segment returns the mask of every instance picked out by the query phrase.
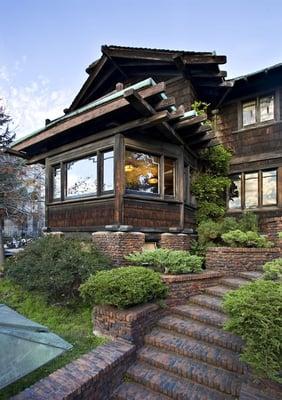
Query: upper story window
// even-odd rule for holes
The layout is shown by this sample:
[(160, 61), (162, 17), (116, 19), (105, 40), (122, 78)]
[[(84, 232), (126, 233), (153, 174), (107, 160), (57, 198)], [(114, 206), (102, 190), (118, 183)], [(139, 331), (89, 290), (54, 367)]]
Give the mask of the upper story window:
[[(85, 197), (98, 196), (113, 192), (114, 188), (114, 164), (113, 159), (114, 157), (113, 150), (107, 151), (99, 151), (86, 157), (68, 161), (52, 167), (52, 200), (60, 200), (81, 198)], [(61, 192), (63, 186), (63, 193)]]
[(269, 96), (264, 96), (248, 101), (244, 102), (242, 105), (242, 121), (243, 127), (245, 127), (259, 123), (269, 121), (274, 119), (274, 95), (267, 95)]
[(238, 174), (232, 176), (232, 182), (230, 190), (229, 203), (229, 209), (249, 209), (267, 206), (276, 205), (277, 203), (277, 169), (269, 170)]
[(125, 156), (125, 187), (127, 192), (132, 193), (136, 192), (136, 193), (162, 196), (160, 195), (175, 197), (175, 192), (176, 162), (174, 159), (164, 156), (159, 156), (139, 151), (135, 151), (127, 149)]

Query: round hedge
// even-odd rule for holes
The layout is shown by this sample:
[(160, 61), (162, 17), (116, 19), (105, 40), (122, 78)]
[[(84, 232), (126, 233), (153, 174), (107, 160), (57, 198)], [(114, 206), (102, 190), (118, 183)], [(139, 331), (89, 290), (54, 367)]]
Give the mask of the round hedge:
[(135, 305), (142, 304), (159, 299), (165, 298), (167, 292), (167, 288), (164, 283), (163, 283), (159, 274), (149, 269), (142, 267), (122, 267), (106, 271), (98, 272), (96, 275), (90, 276), (86, 282), (80, 286), (80, 291), (83, 298), (88, 302), (98, 305), (108, 305), (115, 306), (119, 308), (127, 308)]

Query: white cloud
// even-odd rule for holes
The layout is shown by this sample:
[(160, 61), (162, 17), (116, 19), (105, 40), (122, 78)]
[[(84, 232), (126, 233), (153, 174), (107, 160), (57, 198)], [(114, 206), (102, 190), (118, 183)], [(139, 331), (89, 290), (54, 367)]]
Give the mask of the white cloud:
[(71, 102), (73, 93), (70, 89), (65, 90), (61, 89), (55, 90), (51, 88), (50, 81), (45, 77), (40, 75), (26, 84), (17, 85), (14, 78), (17, 74), (20, 68), (22, 68), (25, 62), (25, 57), (21, 61), (16, 61), (14, 67), (10, 70), (4, 65), (0, 66), (0, 98), (3, 98), (7, 114), (10, 115), (13, 121), (11, 128), (15, 129), (16, 137), (19, 138), (36, 130), (44, 126), (46, 118), (53, 119), (63, 115), (63, 109), (67, 107)]

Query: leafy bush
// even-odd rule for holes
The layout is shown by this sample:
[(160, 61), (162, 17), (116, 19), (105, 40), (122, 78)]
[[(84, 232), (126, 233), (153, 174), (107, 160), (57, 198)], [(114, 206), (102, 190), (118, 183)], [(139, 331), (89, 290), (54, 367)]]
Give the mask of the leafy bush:
[(46, 295), (49, 301), (55, 301), (66, 302), (78, 295), (78, 289), (81, 283), (85, 281), (89, 276), (99, 270), (108, 268), (109, 264), (107, 260), (103, 257), (91, 243), (84, 242), (74, 239), (60, 238), (52, 236), (46, 236), (35, 241), (28, 245), (24, 251), (20, 252), (14, 257), (10, 258), (5, 265), (7, 277), (19, 284), (24, 288), (28, 290), (35, 290)]
[(222, 145), (219, 145), (204, 149), (200, 152), (200, 156), (201, 160), (207, 163), (206, 168), (216, 175), (228, 175), (229, 170), (229, 166), (232, 155), (231, 151)]
[(195, 255), (191, 255), (188, 251), (180, 251), (164, 249), (157, 249), (152, 251), (135, 252), (125, 257), (130, 262), (135, 265), (142, 265), (150, 267), (160, 272), (175, 274), (191, 273), (196, 272), (200, 272), (203, 262), (203, 258)]
[(258, 226), (258, 218), (256, 214), (252, 212), (245, 212), (240, 218), (238, 221), (239, 223), (238, 229), (243, 230), (241, 231), (245, 232), (249, 231), (258, 232), (259, 227)]
[(241, 336), (245, 342), (244, 352), (241, 357), (252, 366), (259, 374), (264, 375), (271, 379), (282, 382), (281, 374), (282, 366), (282, 345), (281, 341), (282, 333), (282, 284), (270, 281), (258, 280), (229, 293), (225, 296), (224, 307), (230, 318), (225, 325), (225, 329)]
[(167, 292), (167, 288), (161, 279), (159, 274), (147, 268), (141, 267), (123, 267), (105, 271), (99, 272), (95, 275), (89, 277), (85, 283), (81, 285), (80, 289), (81, 295), (85, 301), (100, 305), (111, 305), (120, 308), (127, 308), (136, 305), (145, 303), (159, 299), (165, 298)]
[(282, 239), (282, 232), (278, 232), (278, 238), (281, 239)]
[(268, 262), (264, 264), (263, 269), (264, 270), (263, 279), (268, 280), (273, 280), (282, 282), (282, 258), (279, 258)]
[(266, 237), (260, 235), (256, 232), (251, 231), (245, 232), (242, 231), (238, 229), (237, 230), (231, 231), (226, 233), (221, 236), (224, 243), (229, 246), (232, 247), (250, 247), (261, 248), (270, 247), (272, 246), (272, 242), (268, 241)]

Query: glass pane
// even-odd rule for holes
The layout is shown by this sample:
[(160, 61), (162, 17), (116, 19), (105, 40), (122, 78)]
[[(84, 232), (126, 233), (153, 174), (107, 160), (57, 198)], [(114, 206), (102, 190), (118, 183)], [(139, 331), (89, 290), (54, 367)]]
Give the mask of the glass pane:
[(164, 158), (164, 193), (165, 195), (174, 196), (175, 194), (175, 161), (171, 159), (167, 158)]
[(113, 151), (110, 151), (103, 153), (103, 192), (109, 191), (113, 191), (114, 187), (114, 157), (113, 159), (114, 154)]
[(127, 149), (125, 160), (125, 171), (126, 189), (141, 192), (152, 194), (159, 194), (159, 157), (154, 156), (149, 154), (138, 152), (128, 151)]
[(229, 208), (232, 209), (241, 208), (241, 174), (239, 174), (232, 177), (232, 183), (230, 188), (229, 203)]
[(97, 156), (93, 156), (87, 158), (67, 163), (67, 197), (72, 197), (92, 195), (96, 194), (97, 190)]
[(53, 174), (53, 184), (52, 182), (53, 188), (53, 199), (60, 199), (61, 197), (61, 170), (60, 166), (57, 166), (53, 167), (52, 176)]
[(268, 96), (260, 99), (260, 120), (261, 122), (270, 120), (274, 119), (274, 96)]
[(262, 181), (263, 205), (275, 205), (277, 202), (277, 173), (276, 169), (271, 171), (263, 171), (262, 174)]
[(252, 124), (256, 123), (256, 103), (255, 101), (251, 101), (243, 104), (243, 126), (251, 125)]
[(248, 208), (254, 208), (258, 206), (258, 174), (257, 172), (255, 173), (251, 173), (245, 174), (245, 207)]

